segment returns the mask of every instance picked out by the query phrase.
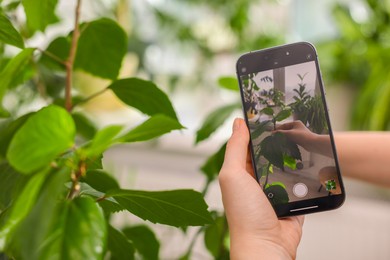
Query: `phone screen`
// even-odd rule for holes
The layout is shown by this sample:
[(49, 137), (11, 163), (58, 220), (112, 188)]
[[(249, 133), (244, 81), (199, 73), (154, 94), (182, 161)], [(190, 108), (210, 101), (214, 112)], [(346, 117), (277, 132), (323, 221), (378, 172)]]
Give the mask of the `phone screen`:
[[(294, 44), (287, 49), (283, 48), (254, 54), (254, 62), (247, 56), (249, 63), (245, 65), (245, 60), (241, 61), (239, 78), (245, 116), (250, 131), (252, 159), (258, 182), (273, 206), (286, 209), (285, 205), (296, 202), (311, 201), (307, 204), (298, 203), (298, 208), (317, 208), (321, 200), (342, 194), (344, 190), (339, 171), (335, 149), (328, 116), (316, 53), (311, 49), (305, 54), (302, 48), (295, 52)], [(294, 207), (287, 207), (290, 213), (294, 213)]]

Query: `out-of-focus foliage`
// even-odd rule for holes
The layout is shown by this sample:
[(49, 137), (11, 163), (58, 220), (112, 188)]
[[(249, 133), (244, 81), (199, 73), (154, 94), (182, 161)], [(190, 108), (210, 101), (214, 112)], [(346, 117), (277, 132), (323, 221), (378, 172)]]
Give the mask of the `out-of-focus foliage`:
[(323, 68), (327, 78), (336, 82), (341, 82), (356, 88), (356, 100), (353, 104), (351, 124), (352, 129), (383, 130), (390, 129), (390, 78), (388, 72), (390, 68), (390, 5), (385, 1), (381, 1), (366, 0), (359, 2), (353, 2), (349, 4), (338, 4), (333, 7), (333, 16), (338, 32), (337, 38), (326, 41), (319, 44), (319, 52), (320, 56), (325, 56), (330, 62)]

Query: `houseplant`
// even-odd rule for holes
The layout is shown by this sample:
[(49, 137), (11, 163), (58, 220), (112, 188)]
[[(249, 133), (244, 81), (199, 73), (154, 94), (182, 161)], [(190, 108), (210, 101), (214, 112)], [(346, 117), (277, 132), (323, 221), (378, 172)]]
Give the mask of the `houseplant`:
[[(7, 4), (1, 3), (0, 23), (0, 40), (2, 45), (11, 45), (20, 49), (17, 55), (4, 58), (7, 52), (2, 53), (3, 60), (0, 78), (0, 113), (3, 118), (0, 123), (0, 245), (1, 257), (14, 259), (132, 259), (137, 255), (147, 259), (158, 259), (159, 242), (151, 229), (144, 225), (132, 226), (120, 230), (110, 224), (110, 216), (119, 211), (126, 211), (148, 221), (177, 227), (200, 226), (214, 222), (201, 193), (191, 190), (157, 191), (153, 192), (123, 189), (112, 175), (103, 168), (102, 157), (106, 150), (116, 144), (146, 141), (183, 127), (178, 120), (174, 109), (167, 95), (152, 82), (137, 78), (117, 79), (122, 60), (126, 52), (127, 38), (120, 26), (111, 19), (103, 18), (79, 24), (81, 0), (76, 1), (74, 27), (71, 33), (55, 38), (46, 49), (25, 46), (26, 40), (39, 30), (44, 33), (48, 25), (58, 20), (55, 14), (57, 0), (45, 0), (39, 5), (33, 0), (26, 0)], [(111, 125), (99, 130), (83, 113), (82, 104), (107, 91), (111, 91), (125, 104), (140, 111), (149, 118), (130, 130), (125, 130), (123, 125)], [(73, 88), (74, 70), (81, 70), (110, 81), (107, 87), (87, 97), (77, 96)], [(4, 95), (30, 91), (43, 99), (44, 104), (41, 109), (25, 114), (17, 110), (18, 106), (6, 104)], [(27, 19), (25, 23), (13, 20), (15, 9), (24, 10)], [(58, 78), (65, 80), (53, 85), (53, 80)]]

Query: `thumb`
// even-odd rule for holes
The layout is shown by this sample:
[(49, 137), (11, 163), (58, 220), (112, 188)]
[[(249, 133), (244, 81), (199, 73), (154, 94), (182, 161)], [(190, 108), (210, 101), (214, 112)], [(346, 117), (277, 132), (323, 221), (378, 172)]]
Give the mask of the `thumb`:
[(246, 167), (248, 146), (249, 140), (249, 132), (247, 127), (243, 119), (236, 118), (233, 124), (233, 132), (227, 144), (226, 149), (224, 163), (222, 168), (227, 167), (232, 167), (236, 169), (241, 168), (245, 169)]

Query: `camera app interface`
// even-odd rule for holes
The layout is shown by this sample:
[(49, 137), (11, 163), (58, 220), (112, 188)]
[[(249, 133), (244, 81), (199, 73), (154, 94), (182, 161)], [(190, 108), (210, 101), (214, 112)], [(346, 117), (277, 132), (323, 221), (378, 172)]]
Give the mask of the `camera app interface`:
[(272, 204), (277, 205), (296, 201), (341, 194), (341, 190), (335, 163), (321, 91), (317, 75), (316, 66), (314, 60), (305, 63), (248, 74), (241, 77), (244, 99), (244, 107), (249, 124), (253, 148), (255, 164), (257, 168), (258, 181)]

